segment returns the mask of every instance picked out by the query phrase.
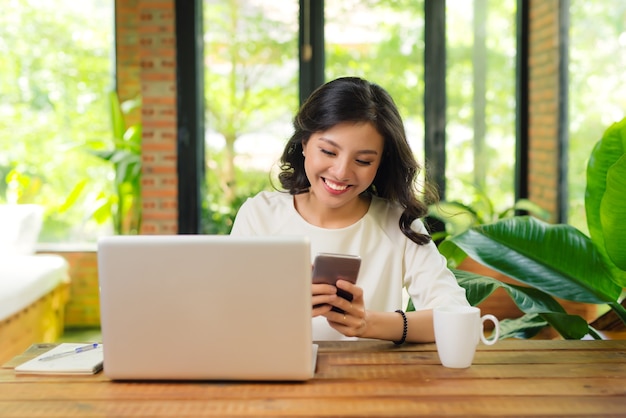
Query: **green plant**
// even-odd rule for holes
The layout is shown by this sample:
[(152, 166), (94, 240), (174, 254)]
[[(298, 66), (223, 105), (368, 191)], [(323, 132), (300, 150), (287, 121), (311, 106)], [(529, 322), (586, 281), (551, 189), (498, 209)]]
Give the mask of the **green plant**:
[(513, 286), (488, 278), (455, 271), (459, 282), (466, 290), (471, 304), (477, 304), (499, 287), (503, 287), (525, 314), (521, 319), (507, 324), (508, 336), (530, 336), (548, 323), (565, 338), (581, 338), (587, 334), (600, 338), (581, 316), (567, 314), (554, 297), (577, 302), (608, 305), (626, 324), (626, 309), (619, 303), (626, 280), (626, 226), (620, 219), (626, 212), (626, 201), (623, 197), (626, 189), (626, 118), (608, 128), (593, 150), (587, 168), (587, 181), (585, 203), (590, 236), (584, 234), (573, 226), (564, 224), (551, 225), (529, 216), (512, 217), (484, 225), (475, 226), (458, 235), (449, 236), (440, 246), (441, 253), (458, 261), (459, 254), (471, 256), (475, 260), (528, 286)]
[(516, 212), (522, 211), (533, 215), (541, 219), (547, 220), (550, 216), (549, 212), (527, 199), (520, 199), (511, 206), (498, 211), (489, 196), (483, 189), (476, 185), (472, 184), (466, 184), (466, 188), (474, 190), (471, 196), (472, 203), (467, 204), (458, 200), (450, 201), (441, 201), (429, 206), (428, 216), (442, 223), (446, 228), (442, 231), (432, 233), (433, 241), (438, 242), (449, 236), (459, 235), (474, 226), (492, 223), (496, 221), (514, 216)]
[(114, 194), (103, 193), (100, 200), (101, 202), (93, 216), (100, 221), (112, 218), (115, 233), (119, 235), (124, 234), (135, 234), (140, 232), (142, 215), (141, 200), (141, 147), (142, 127), (140, 123), (128, 125), (125, 115), (140, 107), (141, 103), (139, 99), (131, 100), (120, 103), (117, 92), (113, 91), (109, 93), (113, 140), (112, 148), (101, 150), (92, 149), (90, 153), (112, 164), (114, 169)]

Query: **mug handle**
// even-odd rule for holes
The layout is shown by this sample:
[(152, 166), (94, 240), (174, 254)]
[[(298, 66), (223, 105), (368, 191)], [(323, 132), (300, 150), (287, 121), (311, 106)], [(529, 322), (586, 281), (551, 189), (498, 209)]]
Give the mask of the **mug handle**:
[[(496, 343), (499, 338), (500, 332), (498, 319), (494, 315), (488, 314), (481, 317), (481, 327), (480, 338), (483, 343), (487, 345), (492, 345)], [(483, 331), (484, 329), (484, 322), (488, 320), (492, 321), (494, 325), (494, 330), (492, 334), (491, 339), (487, 339), (484, 335)]]

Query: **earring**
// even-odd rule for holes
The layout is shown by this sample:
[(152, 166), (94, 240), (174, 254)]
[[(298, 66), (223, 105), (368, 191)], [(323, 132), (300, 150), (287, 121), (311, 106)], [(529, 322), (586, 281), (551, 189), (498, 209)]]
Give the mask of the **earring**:
[(305, 153), (306, 152), (302, 151), (302, 156), (305, 157)]

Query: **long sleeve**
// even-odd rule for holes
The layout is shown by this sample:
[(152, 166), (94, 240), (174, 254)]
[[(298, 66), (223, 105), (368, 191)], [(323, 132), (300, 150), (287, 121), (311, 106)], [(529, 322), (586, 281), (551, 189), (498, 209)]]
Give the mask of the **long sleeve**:
[[(278, 192), (262, 192), (243, 204), (237, 216), (232, 231), (232, 235), (306, 235), (311, 241), (311, 260), (317, 253), (326, 252), (359, 255), (362, 261), (357, 283), (363, 290), (366, 309), (374, 311), (389, 312), (405, 308), (409, 296), (417, 310), (432, 308), (437, 305), (468, 304), (464, 289), (458, 285), (454, 276), (446, 266), (446, 261), (434, 244), (417, 245), (405, 236), (397, 226), (402, 209), (379, 198), (373, 197), (368, 213), (353, 225), (338, 229), (323, 229), (307, 223), (298, 213), (293, 204), (293, 196)], [(330, 328), (323, 317), (313, 318), (314, 340), (345, 339), (342, 335)], [(417, 219), (412, 227), (421, 232), (425, 232), (425, 226)]]

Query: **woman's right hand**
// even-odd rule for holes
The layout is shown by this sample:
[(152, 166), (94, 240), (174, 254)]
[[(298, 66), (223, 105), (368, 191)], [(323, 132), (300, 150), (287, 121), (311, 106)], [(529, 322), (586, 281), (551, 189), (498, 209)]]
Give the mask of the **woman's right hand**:
[(337, 290), (335, 286), (328, 284), (312, 284), (312, 317), (323, 315), (329, 312), (332, 307), (332, 303), (336, 300), (337, 296)]

